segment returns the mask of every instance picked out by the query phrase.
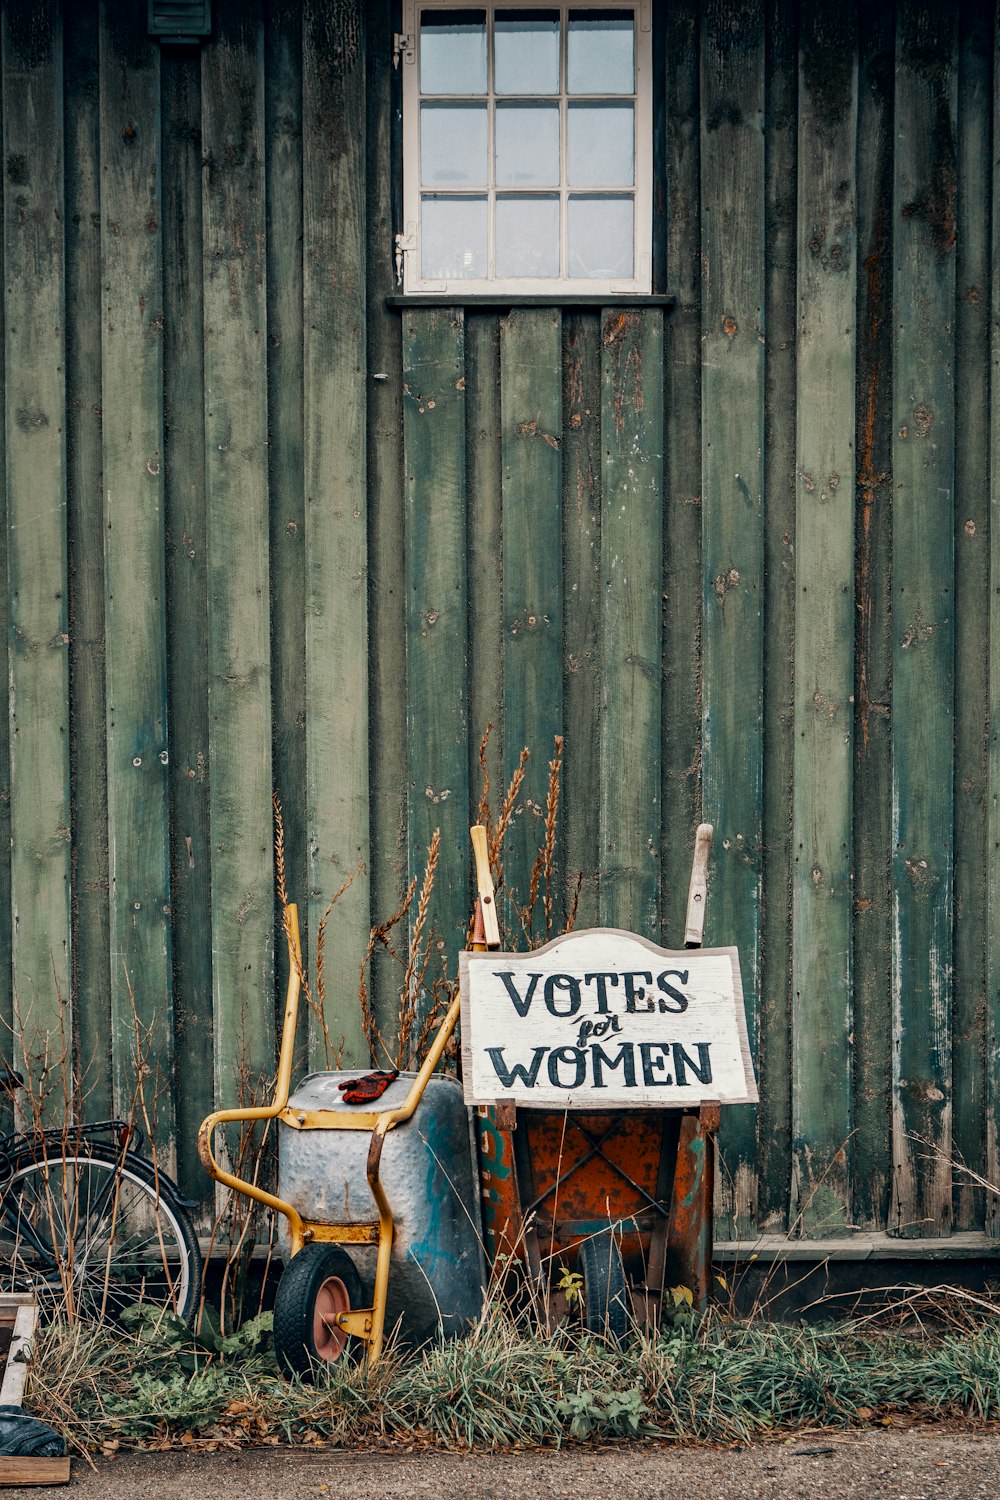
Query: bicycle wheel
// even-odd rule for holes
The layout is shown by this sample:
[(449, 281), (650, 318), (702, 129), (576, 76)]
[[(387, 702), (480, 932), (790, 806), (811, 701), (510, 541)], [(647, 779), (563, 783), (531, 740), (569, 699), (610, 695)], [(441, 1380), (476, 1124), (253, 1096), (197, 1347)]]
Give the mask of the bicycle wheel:
[(47, 1287), (64, 1300), (71, 1316), (117, 1318), (126, 1307), (137, 1304), (171, 1310), (187, 1321), (198, 1307), (201, 1283), (201, 1259), (196, 1235), (187, 1212), (176, 1202), (164, 1176), (139, 1159), (120, 1160), (112, 1152), (96, 1147), (27, 1163), (18, 1168), (4, 1189), (0, 1251), (37, 1285)]

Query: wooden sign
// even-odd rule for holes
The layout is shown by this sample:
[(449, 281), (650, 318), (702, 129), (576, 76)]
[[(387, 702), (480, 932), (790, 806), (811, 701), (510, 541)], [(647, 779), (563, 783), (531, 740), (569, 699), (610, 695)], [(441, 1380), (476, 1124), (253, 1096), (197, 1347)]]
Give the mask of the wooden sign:
[(507, 1100), (526, 1107), (589, 1109), (653, 1106), (684, 1107), (712, 1099), (721, 1103), (755, 1102), (758, 1097), (748, 1045), (738, 953), (735, 948), (668, 951), (637, 935), (613, 929), (591, 929), (569, 934), (529, 953), (463, 952), (460, 956), (463, 1080), (467, 1104), (494, 1104)]

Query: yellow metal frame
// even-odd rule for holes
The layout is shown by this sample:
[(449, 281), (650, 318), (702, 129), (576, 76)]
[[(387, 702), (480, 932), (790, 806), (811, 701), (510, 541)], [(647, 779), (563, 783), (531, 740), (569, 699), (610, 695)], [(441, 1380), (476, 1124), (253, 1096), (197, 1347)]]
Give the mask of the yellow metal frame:
[[(215, 1111), (204, 1120), (198, 1134), (198, 1153), (207, 1172), (217, 1181), (283, 1215), (288, 1222), (293, 1257), (308, 1243), (378, 1244), (373, 1306), (339, 1314), (337, 1325), (367, 1344), (369, 1364), (376, 1364), (382, 1349), (394, 1226), (392, 1210), (378, 1175), (382, 1150), (387, 1131), (412, 1118), (461, 1014), (459, 998), (454, 999), (401, 1107), (383, 1111), (325, 1110), (302, 1112), (288, 1108), (293, 1052), (300, 993), (301, 953), (297, 907), (291, 903), (285, 908), (289, 958), (289, 975), (274, 1098), (268, 1106)], [(304, 1220), (294, 1206), (262, 1188), (225, 1170), (214, 1157), (211, 1141), (216, 1127), (226, 1124), (276, 1119), (293, 1129), (371, 1131), (366, 1173), (379, 1218), (367, 1224), (331, 1225)]]

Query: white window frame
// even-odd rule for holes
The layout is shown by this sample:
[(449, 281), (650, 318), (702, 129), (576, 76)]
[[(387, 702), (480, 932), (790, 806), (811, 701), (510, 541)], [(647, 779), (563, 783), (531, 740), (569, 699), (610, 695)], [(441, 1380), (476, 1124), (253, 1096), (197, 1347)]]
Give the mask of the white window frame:
[[(572, 0), (572, 4), (549, 0), (403, 0), (403, 32), (397, 39), (396, 55), (403, 65), (403, 231), (396, 236), (397, 279), (405, 294), (435, 294), (458, 299), (500, 293), (528, 297), (542, 296), (647, 295), (652, 293), (653, 141), (651, 0)], [(495, 11), (513, 8), (560, 11), (562, 45), (564, 49), (569, 10), (618, 9), (635, 15), (635, 95), (600, 95), (610, 100), (634, 98), (634, 157), (635, 179), (631, 194), (633, 205), (634, 275), (631, 279), (570, 277), (538, 278), (499, 278), (489, 273), (485, 278), (426, 279), (421, 275), (419, 135), (420, 108), (419, 67), (420, 16), (423, 10), (472, 9), (487, 11), (488, 69), (486, 101), (489, 121), (488, 141), (494, 141), (493, 120), (496, 104), (492, 73), (492, 16)], [(561, 130), (561, 243), (564, 239), (568, 197), (588, 189), (568, 188), (566, 178), (566, 129)], [(522, 96), (546, 102), (558, 101), (564, 120), (567, 106), (565, 63), (562, 59), (560, 94)], [(491, 145), (486, 193), (492, 223), (495, 199), (493, 150)], [(446, 96), (462, 101), (471, 96)]]

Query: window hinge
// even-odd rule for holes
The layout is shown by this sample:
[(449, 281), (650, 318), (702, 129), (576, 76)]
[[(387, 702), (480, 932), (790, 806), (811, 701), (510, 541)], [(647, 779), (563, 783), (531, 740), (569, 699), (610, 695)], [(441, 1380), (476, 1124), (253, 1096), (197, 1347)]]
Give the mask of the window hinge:
[(412, 38), (409, 33), (393, 33), (393, 68), (398, 69), (401, 56), (406, 63), (413, 63), (414, 57)]
[(396, 233), (395, 238), (395, 256), (396, 284), (402, 286), (404, 258), (407, 253), (413, 253), (416, 249), (416, 237), (412, 231), (408, 234)]

